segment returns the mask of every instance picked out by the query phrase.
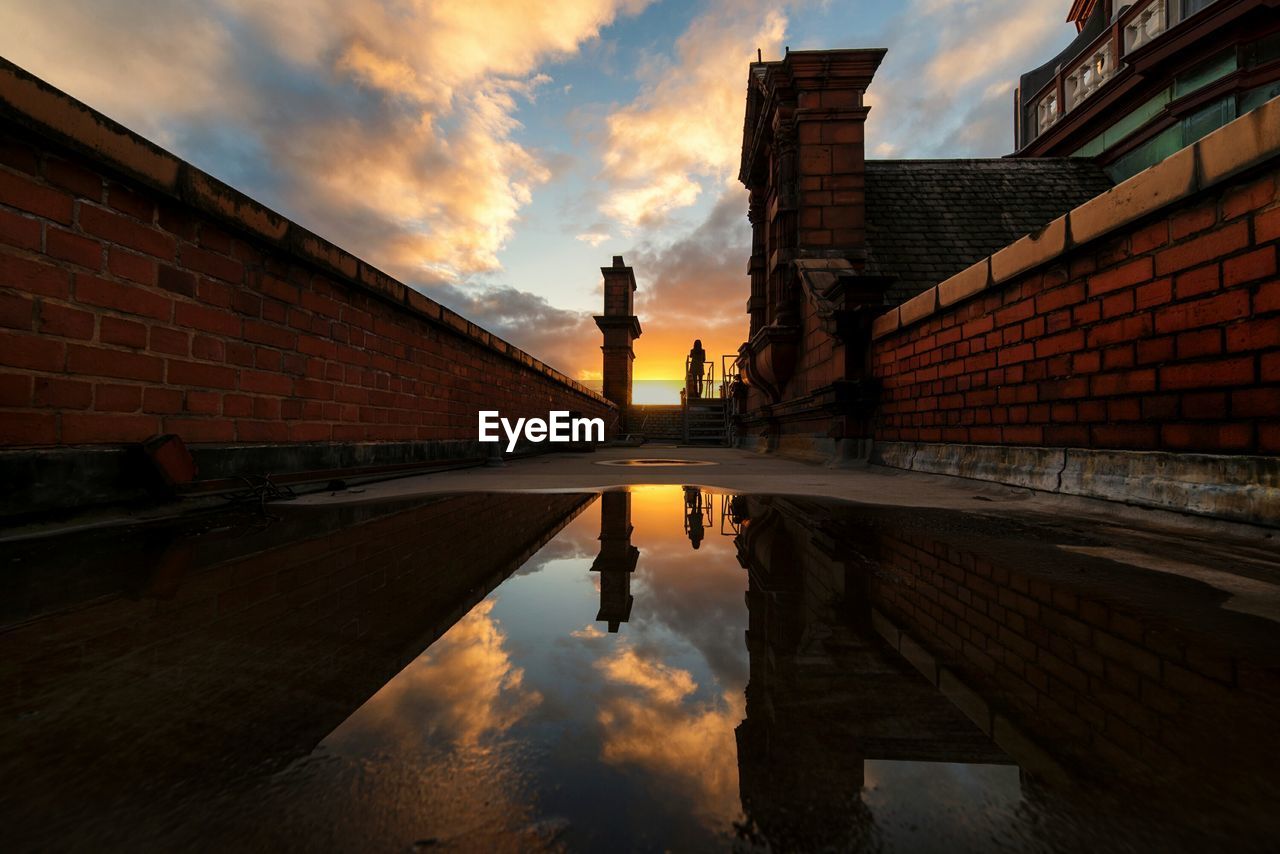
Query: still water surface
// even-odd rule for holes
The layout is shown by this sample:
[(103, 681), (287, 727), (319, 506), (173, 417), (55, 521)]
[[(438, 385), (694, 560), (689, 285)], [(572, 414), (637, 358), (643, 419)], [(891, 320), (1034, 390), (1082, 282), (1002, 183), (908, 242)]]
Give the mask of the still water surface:
[(1276, 839), (1275, 624), (1248, 614), (1196, 609), (1196, 590), (1163, 579), (1155, 586), (1114, 566), (1100, 588), (1089, 535), (1047, 522), (1034, 532), (957, 513), (889, 510), (798, 499), (717, 495), (693, 487), (647, 486), (596, 495), (465, 495), (391, 506), (277, 510), (273, 519), (231, 518), (10, 548), (0, 589), (0, 789), (6, 850), (708, 850), (1137, 850), (1220, 847), (1264, 850)]

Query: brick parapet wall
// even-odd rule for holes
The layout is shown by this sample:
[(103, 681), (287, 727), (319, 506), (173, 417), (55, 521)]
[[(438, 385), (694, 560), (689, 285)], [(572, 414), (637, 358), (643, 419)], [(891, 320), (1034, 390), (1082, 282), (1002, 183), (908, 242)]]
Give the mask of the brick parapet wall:
[(1244, 454), (1280, 454), (1280, 283), (1277, 279), (1277, 247), (1280, 242), (1280, 101), (1273, 101), (1162, 163), (878, 319), (874, 330), (873, 365), (884, 391), (875, 426), (876, 440)]
[(683, 411), (681, 405), (633, 405), (629, 408), (627, 418), (627, 432), (644, 436), (650, 439), (681, 439), (683, 435)]
[(367, 442), (476, 439), (476, 410), (490, 407), (516, 417), (566, 409), (615, 421), (616, 409), (604, 398), (461, 317), (7, 63), (0, 61), (0, 412), (0, 446), (54, 446), (135, 442), (161, 432), (175, 433), (192, 443)]

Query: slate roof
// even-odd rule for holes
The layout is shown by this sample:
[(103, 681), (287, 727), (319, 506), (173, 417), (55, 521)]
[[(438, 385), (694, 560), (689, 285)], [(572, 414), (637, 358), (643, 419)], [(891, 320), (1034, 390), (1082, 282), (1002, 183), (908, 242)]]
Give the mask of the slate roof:
[(1113, 186), (1103, 169), (1088, 160), (1063, 158), (1026, 159), (868, 160), (866, 166), (867, 274), (895, 277), (886, 299), (894, 306), (955, 274)]

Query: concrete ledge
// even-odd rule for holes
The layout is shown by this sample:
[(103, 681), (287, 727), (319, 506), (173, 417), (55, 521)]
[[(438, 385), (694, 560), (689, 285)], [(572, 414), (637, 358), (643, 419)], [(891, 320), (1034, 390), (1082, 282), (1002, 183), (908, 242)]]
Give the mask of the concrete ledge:
[(485, 459), (489, 450), (478, 441), (456, 440), (436, 440), (420, 442), (303, 443), (288, 445), (271, 444), (249, 445), (193, 445), (190, 449), (198, 467), (200, 480), (235, 478), (243, 474), (284, 474), (310, 471), (347, 470), (369, 467)]
[[(1058, 491), (1058, 475), (1064, 464), (1064, 451), (1060, 449), (1013, 446), (993, 446), (920, 443), (876, 443), (872, 455), (872, 463), (926, 473), (947, 475), (994, 482), (1051, 492)], [(897, 462), (906, 459), (907, 465)], [(894, 447), (908, 444), (908, 448)]]
[(147, 480), (142, 475), (143, 455), (134, 449), (120, 446), (52, 449), (8, 450), (0, 451), (0, 480), (6, 487), (0, 494), (0, 526), (8, 520), (45, 513), (112, 503), (131, 503), (150, 499)]
[(818, 462), (826, 462), (831, 460), (837, 455), (837, 440), (824, 436), (789, 435), (784, 434), (777, 438), (773, 451), (782, 456), (794, 459)]
[(1157, 211), (1195, 192), (1199, 187), (1196, 166), (1196, 146), (1192, 145), (1172, 155), (1071, 211), (1069, 217), (1073, 244), (1080, 244), (1097, 239), (1140, 218)]
[(932, 443), (876, 442), (870, 457), (873, 464), (923, 473), (962, 477), (1055, 493), (1115, 501), (1127, 504), (1269, 526), (1280, 527), (1280, 457), (1234, 456), (1156, 452)]
[(1271, 158), (1280, 147), (1280, 99), (1273, 99), (1202, 139), (1197, 145), (1199, 153), (1200, 181), (1203, 186), (1208, 186)]
[(983, 259), (965, 270), (953, 276), (936, 287), (938, 303), (940, 307), (948, 307), (957, 303), (986, 289), (991, 284), (991, 259)]
[(873, 321), (872, 330), (872, 336), (873, 340), (878, 339), (895, 331), (900, 327), (900, 310), (896, 306), (894, 309), (878, 317)]
[(0, 60), (0, 102), (25, 118), (27, 126), (42, 128), (55, 138), (73, 145), (115, 165), (121, 172), (170, 193), (176, 190), (180, 161), (166, 151), (10, 63)]
[(1067, 449), (1059, 492), (1223, 518), (1269, 525), (1280, 525), (1280, 457), (1248, 457), (1150, 452), (1100, 451)]
[[(1027, 272), (1052, 262), (1075, 247), (1104, 237), (1128, 225), (1221, 182), (1245, 170), (1280, 157), (1280, 97), (1270, 101), (1051, 222), (1038, 234), (1028, 235), (876, 319), (871, 329), (874, 341), (927, 318), (987, 289), (1010, 281)], [(987, 266), (988, 281), (979, 287), (982, 267)]]
[(905, 327), (931, 316), (938, 310), (938, 289), (934, 287), (914, 297), (901, 305), (898, 309), (901, 327)]
[(1067, 244), (1067, 219), (1065, 215), (1054, 220), (1038, 233), (1025, 236), (1001, 250), (990, 258), (991, 278), (992, 284), (1000, 284), (1057, 257), (1065, 251)]

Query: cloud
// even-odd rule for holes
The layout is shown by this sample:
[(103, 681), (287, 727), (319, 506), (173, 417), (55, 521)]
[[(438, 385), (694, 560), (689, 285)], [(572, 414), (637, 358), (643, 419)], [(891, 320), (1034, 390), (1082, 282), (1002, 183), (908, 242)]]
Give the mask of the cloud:
[(515, 141), (517, 109), (549, 82), (538, 65), (571, 56), (620, 15), (638, 13), (650, 0), (567, 0), (546, 5), (504, 0), (443, 3), (426, 0), (318, 0), (304, 4), (255, 0), (180, 0), (167, 4), (113, 0), (88, 5), (70, 0), (20, 0), (0, 8), (0, 53), (206, 168), (199, 155), (215, 133), (240, 137), (233, 146), (245, 155), (216, 165), (219, 176), (413, 284), (456, 280), (499, 268), (498, 255), (535, 190), (552, 174), (537, 154)]
[(378, 740), (384, 748), (412, 754), (420, 753), (439, 741), (461, 747), (475, 747), (490, 736), (501, 735), (542, 703), (542, 694), (524, 684), (524, 670), (514, 665), (505, 647), (506, 637), (491, 614), (496, 600), (490, 599), (481, 602), (399, 675), (370, 699), (357, 714), (330, 737), (332, 744)]
[(558, 308), (541, 296), (509, 286), (480, 286), (462, 287), (443, 283), (432, 291), (432, 296), (478, 325), (529, 352), (568, 375), (580, 379), (588, 378), (600, 370), (599, 351), (595, 344), (601, 337), (590, 313)]
[(750, 253), (751, 229), (746, 219), (747, 197), (742, 187), (725, 187), (703, 221), (684, 235), (669, 242), (644, 241), (628, 252), (638, 276), (637, 309), (644, 325), (644, 334), (636, 343), (636, 375), (646, 379), (683, 376), (683, 357), (695, 337), (701, 338), (719, 376), (721, 354), (735, 353), (746, 335), (748, 322), (745, 306), (751, 288), (745, 265)]
[(1051, 57), (1074, 36), (1074, 28), (1063, 22), (1063, 5), (1057, 0), (914, 0), (892, 19), (880, 39), (890, 50), (868, 92), (865, 102), (872, 107), (867, 132), (869, 151), (880, 157), (986, 157), (1004, 155), (1012, 149), (1013, 108), (1011, 90), (1022, 73)]
[(587, 624), (582, 628), (571, 632), (569, 636), (579, 639), (595, 639), (605, 637), (606, 633), (601, 630), (594, 624)]
[(1060, 3), (1055, 0), (1035, 0), (1014, 2), (999, 0), (994, 4), (987, 0), (964, 0), (942, 4), (934, 0), (923, 0), (917, 3), (917, 12), (936, 19), (944, 18), (952, 24), (943, 30), (938, 50), (924, 68), (925, 86), (972, 92), (975, 84), (990, 80), (992, 71), (1007, 68), (1014, 60), (1020, 69), (1028, 50), (1064, 30)]
[(697, 703), (691, 700), (697, 686), (689, 672), (643, 657), (630, 647), (621, 646), (609, 657), (598, 661), (596, 665), (610, 684), (597, 716), (603, 732), (602, 759), (610, 765), (638, 765), (655, 777), (655, 783), (684, 795), (699, 814), (722, 819), (739, 814), (737, 751), (734, 730), (745, 714), (744, 696), (728, 694)]
[(672, 212), (696, 202), (706, 181), (720, 185), (731, 179), (739, 159), (746, 72), (757, 47), (769, 55), (779, 54), (787, 20), (774, 4), (717, 0), (695, 19), (676, 42), (673, 59), (650, 55), (638, 75), (642, 92), (632, 101), (607, 115), (601, 174), (613, 187), (601, 205), (603, 214), (629, 227), (658, 226)]
[(610, 239), (611, 235), (606, 232), (590, 231), (575, 235), (575, 239), (589, 244), (594, 247), (599, 245)]

